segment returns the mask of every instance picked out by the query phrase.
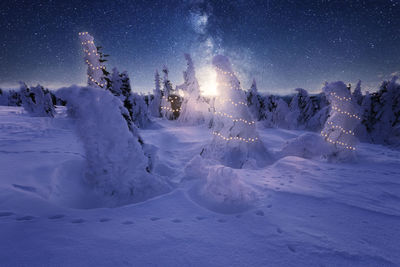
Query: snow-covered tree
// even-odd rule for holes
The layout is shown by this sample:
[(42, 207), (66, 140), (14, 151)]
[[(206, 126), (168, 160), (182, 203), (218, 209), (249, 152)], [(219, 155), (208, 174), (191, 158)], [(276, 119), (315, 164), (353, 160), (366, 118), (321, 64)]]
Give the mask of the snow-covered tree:
[(360, 105), (362, 104), (363, 96), (361, 90), (361, 80), (359, 80), (353, 93), (352, 94), (353, 99)]
[(148, 126), (151, 122), (149, 117), (147, 105), (144, 100), (144, 97), (136, 93), (133, 93), (131, 88), (130, 81), (129, 77), (126, 71), (121, 74), (115, 67), (111, 74), (110, 80), (108, 83), (108, 89), (112, 94), (120, 99), (129, 113), (129, 121), (132, 121), (136, 126), (140, 128), (144, 128)]
[(207, 106), (200, 95), (200, 91), (199, 84), (196, 77), (194, 65), (192, 60), (189, 54), (185, 54), (185, 58), (187, 62), (187, 69), (183, 72), (184, 84), (177, 86), (177, 90), (182, 90), (183, 94), (183, 101), (181, 105), (178, 121), (182, 123), (189, 124), (199, 124), (205, 122), (204, 112), (208, 111), (207, 110)]
[(291, 128), (295, 129), (297, 128), (304, 129), (307, 121), (314, 115), (315, 109), (310, 97), (309, 98), (308, 92), (304, 89), (300, 88), (296, 88), (297, 93), (293, 98), (290, 104), (291, 116)]
[(379, 91), (371, 95), (372, 109), (368, 117), (367, 123), (369, 132), (371, 138), (374, 143), (389, 144), (394, 141), (389, 141), (393, 127), (399, 120), (399, 110), (400, 86), (396, 82), (398, 78), (395, 76), (389, 81), (384, 81), (381, 86)]
[(145, 103), (144, 96), (141, 95), (137, 93), (133, 93), (128, 97), (127, 102), (129, 103), (129, 107), (128, 109), (130, 113), (130, 115), (133, 121), (138, 128), (144, 128), (148, 127), (151, 123), (151, 121), (149, 117), (149, 113), (147, 104)]
[(20, 92), (10, 89), (8, 93), (8, 106), (21, 106), (22, 104), (21, 96)]
[(0, 105), (4, 106), (8, 105), (8, 92), (6, 91), (2, 91), (4, 90), (0, 89)]
[(79, 32), (79, 36), (85, 55), (84, 59), (86, 64), (88, 65), (87, 71), (88, 79), (88, 86), (104, 88), (106, 86), (106, 82), (103, 71), (105, 67), (100, 60), (100, 55), (98, 52), (97, 48), (94, 43), (94, 38), (87, 32)]
[(161, 113), (163, 118), (169, 119), (173, 119), (174, 117), (174, 112), (179, 112), (179, 110), (177, 110), (173, 109), (170, 101), (172, 100), (173, 102), (173, 99), (169, 99), (173, 89), (172, 84), (168, 77), (169, 71), (168, 69), (165, 65), (162, 71), (163, 71), (164, 74), (163, 81), (163, 90), (162, 92), (163, 94), (161, 102)]
[(217, 73), (217, 80), (218, 86), (217, 88), (219, 95), (216, 99), (215, 104), (214, 118), (212, 130), (214, 137), (210, 145), (204, 148), (201, 154), (203, 157), (215, 159), (228, 166), (236, 168), (241, 168), (249, 164), (254, 166), (254, 164), (262, 165), (269, 161), (270, 158), (266, 149), (258, 136), (256, 129), (255, 121), (251, 117), (246, 101), (246, 93), (241, 89), (239, 81), (233, 71), (228, 58), (222, 55), (218, 55), (213, 58), (212, 63)]
[(262, 118), (262, 112), (261, 108), (262, 104), (260, 98), (260, 96), (258, 92), (256, 81), (254, 78), (250, 89), (247, 94), (247, 101), (249, 108), (249, 109), (255, 120), (261, 120)]
[(32, 116), (43, 117), (54, 117), (55, 113), (55, 108), (53, 104), (52, 98), (49, 91), (44, 89), (42, 86), (38, 85), (34, 87), (29, 88), (25, 83), (21, 83), (20, 88), (20, 94), (23, 108)]
[(138, 134), (137, 130), (132, 131), (127, 126), (126, 122), (121, 114), (122, 102), (108, 91), (104, 90), (97, 90), (92, 87), (82, 87), (73, 86), (68, 88), (62, 88), (59, 93), (67, 102), (68, 113), (76, 122), (76, 128), (78, 136), (82, 141), (85, 153), (86, 169), (85, 178), (87, 182), (95, 188), (98, 193), (109, 197), (109, 206), (118, 205), (146, 199), (169, 190), (169, 185), (160, 177), (150, 172), (149, 159), (144, 149), (143, 142)]
[(160, 111), (161, 111), (162, 92), (161, 91), (161, 81), (160, 76), (158, 72), (158, 70), (156, 70), (155, 75), (154, 82), (155, 80), (155, 88), (153, 91), (153, 97), (150, 102), (149, 106), (150, 114), (155, 117), (160, 117), (161, 115)]
[(319, 131), (323, 128), (326, 121), (329, 115), (329, 103), (326, 98), (325, 93), (320, 93), (320, 94), (313, 96), (310, 97), (313, 103), (314, 107), (314, 115), (307, 120), (306, 123), (306, 129), (313, 131)]
[(321, 132), (321, 134), (327, 142), (332, 143), (332, 153), (328, 155), (329, 159), (337, 161), (345, 161), (354, 159), (354, 152), (356, 148), (357, 140), (354, 131), (360, 122), (361, 118), (359, 114), (359, 108), (357, 103), (352, 98), (349, 90), (343, 82), (339, 81), (340, 82), (326, 83), (323, 89), (331, 105), (329, 117), (325, 124), (324, 128)]
[(275, 108), (272, 113), (272, 124), (277, 127), (280, 128), (288, 129), (292, 126), (290, 126), (290, 121), (288, 120), (288, 116), (290, 113), (290, 109), (286, 101), (279, 97), (273, 97), (272, 99), (272, 103)]

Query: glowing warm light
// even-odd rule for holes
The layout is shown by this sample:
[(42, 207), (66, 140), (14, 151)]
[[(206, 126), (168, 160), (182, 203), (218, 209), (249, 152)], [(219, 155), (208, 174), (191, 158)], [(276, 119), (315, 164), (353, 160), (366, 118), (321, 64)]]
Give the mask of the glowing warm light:
[(201, 95), (206, 96), (216, 96), (219, 94), (217, 90), (217, 75), (215, 70), (211, 67), (204, 67), (195, 72), (199, 82), (200, 90)]

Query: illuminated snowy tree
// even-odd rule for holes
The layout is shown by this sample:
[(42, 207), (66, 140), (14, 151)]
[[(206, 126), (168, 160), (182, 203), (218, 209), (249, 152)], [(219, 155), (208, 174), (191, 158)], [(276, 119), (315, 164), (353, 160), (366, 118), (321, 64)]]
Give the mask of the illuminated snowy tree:
[(173, 109), (170, 101), (172, 100), (173, 102), (173, 99), (171, 99), (170, 95), (172, 92), (172, 84), (169, 79), (168, 76), (169, 72), (168, 68), (164, 65), (163, 71), (164, 75), (163, 80), (163, 94), (161, 102), (161, 113), (163, 118), (169, 119), (173, 119), (175, 110)]
[(343, 82), (339, 81), (340, 82), (327, 83), (323, 89), (331, 106), (329, 117), (326, 122), (322, 131), (321, 134), (327, 142), (331, 143), (333, 147), (333, 153), (327, 156), (331, 159), (340, 161), (353, 159), (355, 148), (357, 141), (354, 131), (360, 122), (361, 119), (359, 115), (359, 108), (357, 104), (352, 98), (349, 90)]
[(160, 76), (157, 69), (156, 71), (154, 80), (155, 82), (155, 88), (153, 91), (153, 98), (151, 101), (149, 106), (150, 114), (155, 117), (160, 117), (161, 115), (160, 110), (161, 112), (161, 103), (162, 99), (161, 84)]
[(106, 81), (104, 76), (103, 69), (105, 69), (105, 66), (101, 64), (101, 60), (100, 55), (97, 48), (94, 43), (94, 38), (87, 32), (80, 32), (79, 37), (85, 53), (85, 57), (84, 58), (85, 62), (88, 66), (87, 72), (88, 78), (88, 86), (93, 87), (97, 87), (104, 88), (106, 85)]
[(216, 159), (228, 166), (236, 168), (241, 168), (246, 164), (258, 163), (256, 165), (262, 165), (269, 161), (270, 157), (267, 151), (258, 136), (255, 123), (252, 119), (246, 101), (246, 93), (241, 89), (239, 81), (233, 71), (228, 58), (224, 56), (218, 55), (213, 58), (212, 63), (217, 73), (217, 88), (219, 95), (215, 101), (215, 108), (212, 128), (214, 137), (210, 145), (201, 152), (201, 156)]
[(183, 94), (183, 101), (181, 107), (179, 116), (178, 121), (187, 124), (199, 124), (204, 122), (205, 120), (203, 113), (207, 108), (200, 95), (200, 91), (199, 84), (196, 77), (194, 65), (192, 60), (189, 54), (185, 54), (185, 58), (187, 62), (187, 69), (183, 72), (184, 82), (181, 86), (177, 86), (177, 90), (182, 90)]

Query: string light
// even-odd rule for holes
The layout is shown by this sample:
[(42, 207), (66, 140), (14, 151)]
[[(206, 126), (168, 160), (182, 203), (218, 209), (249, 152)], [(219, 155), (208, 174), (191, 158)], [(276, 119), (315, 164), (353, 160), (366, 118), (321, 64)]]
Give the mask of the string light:
[(175, 109), (175, 110), (169, 107), (163, 106), (161, 106), (161, 109), (167, 110), (173, 112), (180, 112), (181, 110), (181, 108), (179, 108)]
[(102, 84), (96, 81), (92, 76), (88, 74), (89, 79), (93, 82), (97, 84), (98, 86), (102, 87), (105, 85), (103, 84)]
[(352, 146), (346, 143), (338, 141), (335, 141), (329, 138), (328, 135), (329, 134), (324, 134), (321, 130), (321, 135), (325, 137), (326, 137), (326, 141), (327, 141), (333, 144), (337, 144), (342, 146), (347, 149), (354, 150), (356, 150), (355, 147)]
[(334, 125), (333, 122), (327, 122), (328, 125), (331, 125), (331, 128), (339, 129), (344, 133), (349, 135), (353, 135), (353, 136), (355, 135), (354, 131), (349, 130), (347, 131), (342, 127), (338, 125)]
[(255, 142), (259, 139), (257, 137), (253, 138), (244, 138), (236, 136), (234, 137), (226, 137), (219, 133), (214, 131), (213, 134), (214, 135), (215, 135), (221, 138), (226, 141), (235, 140), (242, 141), (248, 143)]
[[(328, 134), (323, 132), (325, 131), (321, 131), (321, 136), (325, 137), (325, 140), (335, 145), (339, 145), (347, 149), (355, 151), (356, 149), (355, 147), (347, 143), (337, 140), (330, 139)], [(339, 129), (342, 133), (354, 136), (355, 135), (354, 131), (345, 129), (341, 126), (340, 125), (336, 125), (331, 121), (330, 121), (326, 123), (330, 126), (330, 129)], [(348, 116), (348, 117), (353, 118), (360, 120), (362, 119), (356, 114), (353, 114), (347, 111), (343, 110), (336, 106), (332, 105), (332, 110), (336, 110), (335, 111)], [(335, 98), (341, 101), (350, 101), (353, 99), (350, 97), (342, 97), (337, 95), (336, 92), (331, 92), (330, 95)]]
[(215, 67), (216, 69), (223, 74), (228, 75), (232, 77), (235, 76), (233, 75), (239, 76), (238, 73), (234, 72), (229, 72), (225, 71), (220, 68), (216, 66)]
[(335, 106), (332, 106), (332, 109), (342, 114), (344, 114), (352, 118), (357, 118), (355, 119), (361, 120), (361, 118), (355, 114), (351, 114), (350, 112), (344, 111), (339, 108)]
[(336, 94), (336, 92), (331, 92), (330, 94), (334, 97), (342, 101), (351, 101), (351, 97), (345, 98), (347, 97), (341, 97)]
[(215, 111), (214, 114), (215, 114), (226, 117), (232, 119), (233, 122), (241, 122), (251, 125), (255, 124), (255, 121), (250, 121), (240, 118), (233, 118), (233, 116), (223, 112), (217, 111)]
[(231, 99), (219, 99), (219, 101), (223, 103), (228, 102), (229, 102), (233, 105), (237, 106), (239, 105), (243, 105), (247, 106), (247, 103), (240, 101), (239, 102), (235, 102)]

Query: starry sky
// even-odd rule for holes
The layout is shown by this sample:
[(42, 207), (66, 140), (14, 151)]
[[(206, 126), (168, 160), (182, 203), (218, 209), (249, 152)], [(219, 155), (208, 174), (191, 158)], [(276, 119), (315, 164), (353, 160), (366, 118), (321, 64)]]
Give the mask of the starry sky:
[(83, 51), (78, 39), (78, 32), (86, 31), (94, 36), (96, 45), (101, 45), (104, 52), (110, 55), (107, 68), (117, 67), (121, 71), (128, 70), (134, 91), (147, 92), (153, 89), (154, 69), (160, 69), (165, 65), (169, 67), (171, 80), (175, 86), (183, 82), (182, 73), (186, 66), (182, 53), (190, 53), (198, 71), (201, 85), (207, 78), (206, 70), (210, 69), (210, 61), (213, 55), (220, 53), (229, 56), (244, 88), (249, 88), (252, 78), (256, 79), (260, 91), (279, 94), (292, 93), (294, 88), (302, 87), (312, 92), (319, 92), (322, 82), (339, 80), (354, 83), (360, 78), (363, 82), (363, 90), (375, 90), (382, 80), (400, 72), (400, 0), (348, 1), (333, 1), (233, 0), (225, 1), (177, 0), (138, 0), (88, 1), (82, 0), (54, 1), (43, 1), (1, 0), (0, 8), (0, 88), (15, 87), (20, 80), (33, 85), (40, 83), (53, 89), (70, 84), (86, 84), (86, 67), (83, 61)]

